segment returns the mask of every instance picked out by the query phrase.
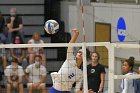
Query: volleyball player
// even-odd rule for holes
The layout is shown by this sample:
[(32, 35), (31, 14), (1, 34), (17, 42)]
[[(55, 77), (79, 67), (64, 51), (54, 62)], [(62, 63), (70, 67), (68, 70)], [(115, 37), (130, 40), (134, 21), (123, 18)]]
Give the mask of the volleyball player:
[[(133, 67), (135, 62), (134, 61), (135, 58), (133, 57), (129, 57), (129, 59), (123, 61), (122, 70), (125, 75), (133, 75), (137, 73), (133, 72)], [(122, 89), (122, 93), (135, 93), (134, 88), (135, 90), (134, 86), (134, 82), (135, 84), (134, 79), (122, 79), (121, 87)]]
[[(75, 42), (79, 34), (79, 33), (77, 29), (73, 29), (71, 30), (75, 33), (74, 34), (71, 39), (67, 52), (67, 58), (58, 72), (55, 72), (51, 73), (52, 78), (53, 82), (53, 86), (50, 89), (50, 93), (70, 93), (70, 92), (72, 88), (74, 83), (76, 83), (75, 88), (75, 93), (83, 93), (83, 90), (80, 89), (82, 85), (83, 77), (83, 73), (81, 69), (80, 68), (82, 64), (83, 60), (82, 55), (82, 49), (79, 49), (75, 57), (73, 55), (73, 50), (72, 43), (76, 43)], [(89, 93), (91, 93), (93, 92), (89, 90)]]

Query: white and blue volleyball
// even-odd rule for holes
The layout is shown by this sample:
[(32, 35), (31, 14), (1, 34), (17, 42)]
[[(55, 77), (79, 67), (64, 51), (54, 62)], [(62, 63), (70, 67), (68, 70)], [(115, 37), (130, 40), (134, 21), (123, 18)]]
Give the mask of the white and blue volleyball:
[(49, 34), (54, 34), (58, 32), (59, 30), (59, 25), (57, 21), (55, 20), (49, 20), (45, 22), (45, 26), (44, 27), (45, 31)]

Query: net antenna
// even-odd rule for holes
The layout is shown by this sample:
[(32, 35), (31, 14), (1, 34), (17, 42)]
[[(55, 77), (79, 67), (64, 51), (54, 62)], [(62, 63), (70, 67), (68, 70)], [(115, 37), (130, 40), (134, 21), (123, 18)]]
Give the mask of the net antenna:
[(86, 51), (86, 37), (85, 30), (84, 17), (84, 0), (81, 0), (81, 7), (80, 5), (81, 9), (82, 21), (82, 25), (83, 39), (83, 43), (82, 47), (83, 55), (82, 54), (83, 58), (83, 80), (84, 78), (83, 83), (84, 93), (88, 93), (88, 89), (87, 78), (87, 64)]

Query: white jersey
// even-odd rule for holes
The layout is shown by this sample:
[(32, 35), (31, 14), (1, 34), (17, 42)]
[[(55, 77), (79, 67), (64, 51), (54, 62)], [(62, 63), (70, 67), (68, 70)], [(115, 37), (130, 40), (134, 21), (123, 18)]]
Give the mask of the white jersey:
[[(134, 80), (132, 79), (123, 79), (121, 84), (122, 92), (123, 93), (135, 93), (134, 90)], [(127, 75), (133, 75), (137, 73), (126, 73), (128, 74), (124, 74)]]
[(42, 81), (41, 80), (41, 76), (43, 75), (46, 76), (46, 68), (43, 66), (41, 64), (39, 68), (37, 68), (35, 67), (35, 63), (30, 65), (26, 68), (25, 72), (26, 71), (27, 74), (28, 72), (30, 80), (32, 80), (33, 83), (38, 82)]
[[(44, 41), (40, 39), (39, 41), (34, 41), (36, 40), (32, 39), (28, 41), (28, 43), (33, 44), (43, 44), (44, 42)], [(33, 50), (35, 51), (39, 51), (40, 47), (34, 47)]]
[[(55, 72), (51, 73), (52, 78), (53, 82), (53, 86), (56, 90), (63, 91), (71, 91), (72, 86), (76, 81), (76, 85), (75, 89), (76, 89), (75, 91), (79, 90), (81, 86), (83, 78), (82, 79), (83, 75), (82, 70), (77, 67), (76, 60), (74, 60), (74, 56), (71, 56), (74, 54), (70, 54), (72, 55), (68, 55), (72, 57), (67, 57), (66, 61), (64, 62), (62, 66), (58, 72)], [(73, 53), (72, 51), (71, 53)]]
[(18, 66), (17, 70), (12, 70), (12, 65), (8, 65), (10, 66), (7, 66), (4, 72), (5, 72), (5, 76), (21, 76), (25, 75), (22, 67), (20, 66)]

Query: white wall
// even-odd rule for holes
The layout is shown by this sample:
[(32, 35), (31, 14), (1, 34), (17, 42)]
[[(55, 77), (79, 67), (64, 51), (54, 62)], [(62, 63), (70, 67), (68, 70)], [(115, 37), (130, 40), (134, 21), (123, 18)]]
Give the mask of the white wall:
[[(134, 43), (140, 43), (138, 42), (140, 39), (140, 24), (139, 26), (140, 22), (140, 5), (131, 5), (115, 4), (110, 4), (96, 3), (91, 4), (94, 6), (94, 12), (95, 10), (94, 14), (95, 22), (97, 22), (110, 23), (111, 25), (111, 41), (114, 42), (119, 42), (117, 35), (117, 22), (119, 18), (119, 17), (123, 17), (126, 23), (126, 37), (124, 42), (131, 43), (133, 44)], [(133, 56), (137, 59), (135, 60), (140, 60), (140, 54), (138, 49), (128, 49), (130, 50), (122, 49), (118, 49), (115, 51), (115, 55), (118, 57), (127, 58), (130, 56)], [(132, 41), (136, 41), (134, 42), (132, 43)]]
[[(110, 23), (111, 25), (111, 42), (119, 42), (117, 34), (117, 22), (119, 17), (123, 17), (125, 19), (126, 25), (126, 33), (127, 35), (125, 39), (125, 43), (127, 42), (131, 43), (131, 41), (136, 41), (140, 40), (140, 25), (139, 27), (140, 21), (140, 6), (138, 5), (130, 5), (116, 4), (92, 3), (91, 6), (85, 6), (84, 9), (84, 16), (85, 26), (86, 38), (86, 42), (93, 42), (95, 38), (94, 34), (95, 32), (94, 21), (97, 22)], [(65, 31), (69, 32), (72, 28), (77, 27), (80, 31), (81, 34), (80, 35), (78, 39), (78, 42), (83, 42), (82, 27), (82, 19), (80, 7), (76, 6), (76, 2), (70, 2), (64, 1), (62, 2), (61, 3), (61, 21), (62, 19), (65, 23)], [(130, 50), (129, 51), (125, 50), (119, 49), (115, 51), (116, 58), (117, 57), (128, 58), (129, 56), (133, 56), (137, 59), (135, 60), (140, 60), (140, 56), (139, 58), (140, 53), (139, 53), (138, 49)], [(139, 42), (135, 42), (133, 43), (137, 43)]]
[[(125, 20), (127, 28), (127, 32), (126, 33), (130, 35), (126, 37), (125, 42), (128, 41), (133, 41), (140, 40), (140, 25), (139, 27), (140, 21), (140, 6), (138, 5), (130, 5), (114, 4), (104, 4), (94, 3), (93, 5), (95, 9), (95, 20), (96, 22), (100, 22), (111, 23), (112, 27), (112, 32), (111, 37), (112, 42), (117, 41), (118, 41), (116, 30), (118, 18), (121, 17), (123, 17)], [(130, 36), (134, 38), (133, 39), (131, 38), (130, 37)]]
[(83, 17), (84, 20), (82, 20), (82, 12), (81, 14), (82, 10), (81, 12), (81, 7), (78, 7), (78, 13), (77, 17), (78, 21), (77, 19), (78, 23), (79, 24), (77, 24), (79, 29), (80, 29), (81, 34), (79, 40), (80, 41), (81, 39), (81, 43), (84, 39), (83, 36), (83, 27), (82, 22), (84, 21), (84, 27), (85, 33), (86, 37), (85, 35), (86, 39), (86, 42), (93, 42), (95, 37), (95, 36), (94, 32), (95, 34), (94, 27), (94, 22), (93, 11), (93, 7), (91, 6), (84, 6), (84, 14), (83, 12), (84, 18)]
[(61, 14), (61, 20), (65, 22), (65, 31), (68, 32), (69, 30), (69, 6), (70, 2), (66, 1), (62, 1), (61, 4), (60, 8), (61, 6), (61, 11), (60, 9), (61, 13), (60, 16)]
[[(81, 8), (76, 5), (76, 2), (74, 2), (62, 1), (61, 4), (61, 21), (62, 19), (65, 23), (65, 31), (69, 32), (71, 29), (75, 27), (78, 28), (79, 32), (80, 30), (80, 35), (77, 41), (78, 42), (83, 42), (83, 38), (82, 27), (82, 19), (81, 15), (82, 16), (81, 12)], [(93, 15), (93, 7), (91, 6), (87, 6), (84, 8), (85, 12), (84, 16), (85, 26), (86, 38), (86, 42), (93, 42), (94, 40), (93, 41), (94, 35), (93, 25), (94, 23), (93, 16), (88, 15), (86, 12), (87, 12), (92, 15)]]

